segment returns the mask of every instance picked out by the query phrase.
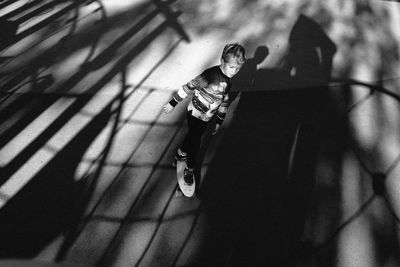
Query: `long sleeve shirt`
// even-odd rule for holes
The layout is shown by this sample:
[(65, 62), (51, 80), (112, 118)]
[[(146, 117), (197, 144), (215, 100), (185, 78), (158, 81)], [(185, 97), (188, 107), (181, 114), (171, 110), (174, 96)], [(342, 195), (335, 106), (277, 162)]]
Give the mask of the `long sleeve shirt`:
[(201, 74), (184, 85), (173, 95), (173, 97), (169, 103), (173, 106), (175, 106), (190, 94), (194, 94), (188, 106), (188, 110), (191, 114), (193, 116), (203, 121), (209, 121), (215, 114), (217, 117), (217, 123), (221, 125), (225, 118), (229, 102), (229, 97), (228, 93), (231, 87), (231, 79), (225, 75), (223, 73), (219, 66), (214, 66), (202, 72)]

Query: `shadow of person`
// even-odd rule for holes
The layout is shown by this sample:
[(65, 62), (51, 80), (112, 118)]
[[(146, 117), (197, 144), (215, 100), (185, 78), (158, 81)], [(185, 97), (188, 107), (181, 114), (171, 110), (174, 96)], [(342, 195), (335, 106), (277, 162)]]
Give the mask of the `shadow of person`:
[[(269, 51), (268, 47), (264, 45), (261, 45), (256, 48), (253, 57), (247, 59), (240, 70), (232, 79), (232, 85), (231, 89), (229, 93), (229, 106), (239, 97), (240, 92), (252, 91), (253, 89), (254, 77), (256, 76), (258, 65), (262, 63), (267, 57), (269, 55)], [(201, 167), (208, 147), (213, 144), (213, 138), (212, 133), (215, 126), (215, 119), (207, 128), (204, 135), (202, 139), (202, 143), (196, 164), (196, 172), (195, 174), (197, 183), (199, 188), (201, 184), (201, 176), (202, 178)]]
[(289, 69), (294, 68), (296, 72), (294, 76), (302, 82), (301, 86), (305, 86), (326, 85), (330, 78), (333, 56), (336, 52), (336, 46), (330, 39), (316, 22), (304, 15), (300, 15), (292, 29), (289, 37), (290, 51), (284, 64), (284, 68)]
[(323, 113), (327, 102), (327, 87), (333, 56), (336, 48), (316, 22), (300, 14), (292, 29), (289, 40), (290, 48), (281, 69), (259, 69), (255, 74), (252, 91), (242, 91), (231, 125), (227, 130), (210, 165), (202, 187), (202, 203), (209, 225), (206, 250), (201, 264), (208, 266), (294, 266), (297, 259), (307, 209), (308, 199), (313, 188), (319, 141), (322, 120), (326, 120)]
[(240, 70), (232, 79), (232, 88), (230, 94), (230, 103), (234, 101), (240, 92), (244, 92), (253, 90), (254, 79), (256, 75), (258, 67), (256, 67), (265, 60), (269, 54), (269, 50), (267, 46), (263, 45), (257, 47), (252, 58), (248, 58)]

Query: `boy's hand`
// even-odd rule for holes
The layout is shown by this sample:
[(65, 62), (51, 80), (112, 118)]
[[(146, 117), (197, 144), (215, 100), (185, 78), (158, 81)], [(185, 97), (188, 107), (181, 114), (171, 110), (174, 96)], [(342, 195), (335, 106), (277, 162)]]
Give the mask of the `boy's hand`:
[(215, 135), (218, 131), (221, 125), (220, 124), (216, 124), (214, 130), (212, 131), (212, 135)]
[(164, 105), (163, 109), (165, 113), (167, 113), (171, 112), (174, 108), (170, 103), (166, 103), (168, 104)]

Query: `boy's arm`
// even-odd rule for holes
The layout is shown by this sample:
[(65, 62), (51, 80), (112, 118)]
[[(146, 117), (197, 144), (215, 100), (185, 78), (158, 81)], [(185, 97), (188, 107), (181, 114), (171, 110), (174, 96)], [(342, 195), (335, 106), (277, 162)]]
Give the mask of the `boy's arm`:
[(203, 76), (203, 75), (204, 74), (200, 75), (194, 79), (193, 79), (181, 87), (178, 91), (174, 93), (173, 97), (164, 107), (164, 113), (168, 113), (173, 110), (174, 107), (196, 89), (199, 88), (205, 87), (207, 85), (207, 81), (206, 80)]

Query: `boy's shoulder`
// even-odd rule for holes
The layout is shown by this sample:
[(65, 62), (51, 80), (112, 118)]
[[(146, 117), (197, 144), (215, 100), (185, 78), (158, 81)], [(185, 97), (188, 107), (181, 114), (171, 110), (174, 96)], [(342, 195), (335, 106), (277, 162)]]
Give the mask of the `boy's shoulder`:
[(202, 74), (202, 75), (212, 80), (213, 79), (219, 79), (224, 76), (221, 70), (219, 65), (218, 65), (205, 69)]
[(219, 67), (218, 64), (217, 66), (213, 66), (205, 69), (202, 73), (203, 74), (217, 72)]

